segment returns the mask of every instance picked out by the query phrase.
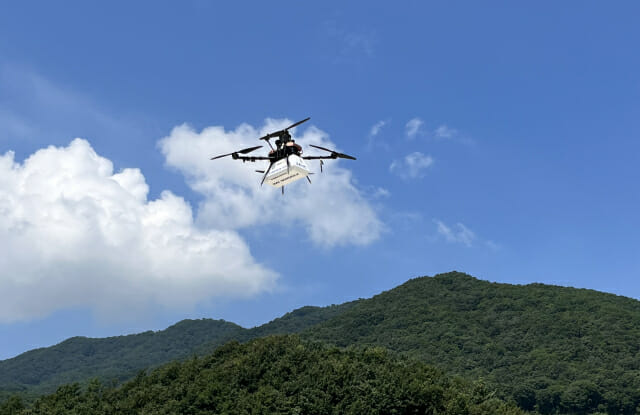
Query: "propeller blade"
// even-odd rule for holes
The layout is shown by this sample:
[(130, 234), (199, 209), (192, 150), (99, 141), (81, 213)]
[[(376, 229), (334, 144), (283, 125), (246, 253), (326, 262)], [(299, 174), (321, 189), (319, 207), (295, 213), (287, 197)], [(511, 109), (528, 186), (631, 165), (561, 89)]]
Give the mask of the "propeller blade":
[(297, 126), (309, 120), (311, 118), (309, 117), (308, 117), (304, 119), (295, 123), (284, 129), (284, 131), (285, 131), (292, 128)]
[(334, 151), (323, 147), (311, 144), (308, 144), (312, 147), (316, 148), (329, 152), (334, 152)]
[(226, 154), (213, 157), (209, 160), (213, 160), (217, 159), (238, 153), (245, 154), (249, 153), (257, 149), (263, 147), (261, 146), (256, 146), (254, 147), (246, 148), (238, 151)]
[(279, 137), (283, 135), (286, 131), (303, 123), (309, 120), (310, 116), (305, 119), (297, 122), (284, 129), (274, 132), (268, 134), (258, 139), (261, 140), (267, 140), (267, 143), (270, 138)]
[(342, 153), (337, 152), (323, 147), (311, 144), (310, 145), (310, 146), (316, 148), (332, 153), (331, 155), (336, 157), (337, 158), (343, 158), (347, 159), (356, 160), (356, 158), (352, 156)]
[(306, 177), (307, 179), (310, 184), (312, 183), (309, 177), (307, 175)]
[(354, 157), (343, 153), (334, 153), (337, 154), (338, 158), (341, 158), (353, 160), (358, 160)]
[(259, 138), (259, 140), (267, 140), (267, 142), (270, 138), (277, 137), (279, 132), (275, 133), (271, 133)]
[(233, 154), (235, 153), (230, 153), (226, 154), (217, 156), (211, 158), (210, 160), (213, 160), (228, 156)]
[(238, 151), (238, 153), (246, 154), (251, 152), (257, 149), (263, 147), (261, 146), (254, 146), (256, 147), (252, 147), (248, 148)]
[(323, 171), (323, 164), (324, 164), (323, 160), (320, 160), (320, 164), (321, 174)]

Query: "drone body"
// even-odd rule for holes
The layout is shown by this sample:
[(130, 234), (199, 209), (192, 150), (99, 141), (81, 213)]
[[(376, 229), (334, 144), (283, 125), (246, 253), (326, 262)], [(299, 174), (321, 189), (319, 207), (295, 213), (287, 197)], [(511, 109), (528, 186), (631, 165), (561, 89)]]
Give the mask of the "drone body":
[(286, 160), (282, 159), (276, 161), (271, 164), (269, 171), (265, 178), (264, 182), (274, 187), (280, 187), (306, 177), (311, 174), (312, 174), (304, 160), (296, 154), (288, 155)]
[[(320, 160), (320, 169), (322, 169), (324, 159), (332, 159), (343, 158), (356, 160), (356, 158), (345, 154), (336, 152), (326, 148), (314, 145), (309, 146), (332, 153), (326, 156), (302, 156), (303, 151), (301, 146), (295, 143), (288, 130), (311, 119), (306, 118), (282, 130), (268, 134), (260, 138), (268, 143), (271, 149), (268, 156), (245, 156), (240, 154), (247, 154), (263, 146), (257, 146), (248, 148), (211, 158), (212, 160), (232, 155), (232, 159), (253, 162), (261, 160), (269, 160), (269, 165), (266, 171), (260, 170), (255, 171), (263, 174), (261, 184), (266, 183), (275, 187), (281, 187), (284, 194), (284, 185), (285, 185), (306, 177), (310, 184), (311, 182), (308, 176), (312, 174), (304, 160)], [(275, 149), (271, 144), (270, 139), (277, 137)]]

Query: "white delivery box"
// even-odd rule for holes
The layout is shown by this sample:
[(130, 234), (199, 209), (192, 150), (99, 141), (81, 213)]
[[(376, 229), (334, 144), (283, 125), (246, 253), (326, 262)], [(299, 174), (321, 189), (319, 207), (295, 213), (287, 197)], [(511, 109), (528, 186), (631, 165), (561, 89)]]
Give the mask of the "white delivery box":
[(287, 159), (285, 158), (274, 162), (265, 179), (265, 182), (274, 187), (280, 187), (306, 177), (310, 174), (310, 172), (304, 160), (297, 155), (293, 154), (288, 156), (289, 163), (287, 166)]

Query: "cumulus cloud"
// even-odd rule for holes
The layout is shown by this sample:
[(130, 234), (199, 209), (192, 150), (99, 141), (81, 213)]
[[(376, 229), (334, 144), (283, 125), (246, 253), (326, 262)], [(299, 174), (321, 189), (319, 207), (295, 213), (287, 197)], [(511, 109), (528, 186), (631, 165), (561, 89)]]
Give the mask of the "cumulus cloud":
[(21, 163), (15, 161), (13, 153), (9, 152), (0, 157), (0, 269), (0, 322), (11, 322), (44, 316), (57, 309), (81, 306), (92, 307), (100, 313), (129, 313), (133, 310), (155, 306), (185, 308), (215, 296), (247, 296), (271, 289), (278, 275), (254, 261), (247, 245), (237, 233), (229, 229), (217, 230), (195, 226), (190, 205), (169, 191), (164, 191), (158, 199), (148, 200), (148, 186), (140, 170), (130, 168), (114, 173), (112, 162), (96, 153), (87, 141), (77, 138), (65, 147), (50, 147), (37, 151)]
[(461, 223), (457, 223), (452, 227), (447, 226), (445, 223), (439, 220), (434, 220), (437, 226), (437, 233), (444, 237), (447, 242), (454, 243), (459, 243), (470, 247), (473, 243), (477, 236), (471, 230)]
[(420, 118), (413, 118), (407, 122), (405, 128), (407, 136), (409, 139), (413, 139), (418, 134), (421, 127), (424, 123)]
[[(312, 186), (302, 180), (292, 184), (283, 198), (278, 191), (267, 185), (259, 186), (261, 176), (253, 170), (266, 168), (266, 162), (247, 165), (229, 158), (212, 161), (207, 156), (229, 153), (239, 149), (256, 145), (256, 138), (291, 124), (291, 120), (278, 120), (268, 119), (260, 130), (244, 123), (234, 130), (227, 131), (221, 126), (208, 127), (199, 132), (186, 125), (174, 128), (169, 135), (159, 142), (159, 146), (166, 159), (166, 164), (178, 170), (184, 174), (190, 187), (204, 197), (198, 209), (197, 223), (221, 229), (237, 229), (257, 225), (274, 224), (299, 227), (304, 230), (312, 242), (323, 247), (369, 244), (378, 238), (383, 230), (383, 225), (376, 213), (357, 187), (350, 171), (340, 166), (350, 161), (333, 160), (326, 163), (323, 174), (311, 176)], [(308, 127), (302, 136), (293, 136), (306, 150), (310, 144), (336, 149), (326, 133), (314, 127)]]
[(433, 158), (420, 152), (413, 152), (404, 157), (402, 160), (394, 160), (391, 164), (389, 169), (392, 173), (396, 174), (405, 179), (413, 179), (423, 177), (425, 170), (431, 166), (434, 162)]

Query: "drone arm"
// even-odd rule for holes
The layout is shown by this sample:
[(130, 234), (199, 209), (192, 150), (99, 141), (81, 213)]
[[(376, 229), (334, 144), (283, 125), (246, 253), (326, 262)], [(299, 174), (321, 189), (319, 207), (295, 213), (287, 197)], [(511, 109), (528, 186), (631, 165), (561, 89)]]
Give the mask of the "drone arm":
[(269, 140), (268, 138), (264, 140), (268, 143), (268, 144), (271, 149), (271, 150), (275, 150), (273, 146)]

